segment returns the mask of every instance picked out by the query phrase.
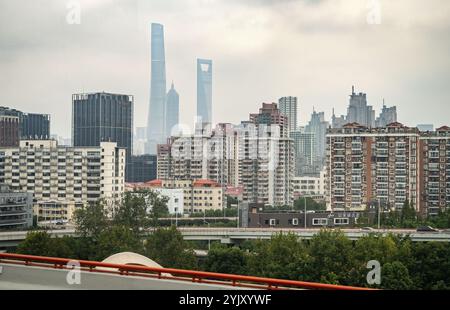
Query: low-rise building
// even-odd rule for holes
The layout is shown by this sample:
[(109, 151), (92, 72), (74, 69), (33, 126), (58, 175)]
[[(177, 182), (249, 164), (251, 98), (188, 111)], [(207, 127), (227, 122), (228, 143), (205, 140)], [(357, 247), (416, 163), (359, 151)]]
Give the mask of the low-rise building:
[(207, 210), (221, 210), (224, 206), (224, 197), (223, 199), (224, 190), (220, 184), (211, 180), (186, 180), (166, 179), (164, 180), (159, 179), (138, 185), (139, 188), (148, 188), (152, 190), (159, 191), (162, 195), (167, 196), (171, 199), (175, 198), (179, 191), (171, 191), (174, 190), (181, 190), (183, 194), (183, 213), (201, 213)]
[(292, 181), (293, 185), (294, 198), (303, 197), (309, 197), (317, 201), (325, 201), (326, 180), (325, 175), (326, 177), (326, 169), (323, 169), (318, 176), (306, 176), (294, 177)]
[(15, 192), (10, 190), (9, 186), (4, 184), (0, 184), (0, 230), (19, 229), (25, 229), (31, 227), (33, 223), (32, 194), (25, 192)]

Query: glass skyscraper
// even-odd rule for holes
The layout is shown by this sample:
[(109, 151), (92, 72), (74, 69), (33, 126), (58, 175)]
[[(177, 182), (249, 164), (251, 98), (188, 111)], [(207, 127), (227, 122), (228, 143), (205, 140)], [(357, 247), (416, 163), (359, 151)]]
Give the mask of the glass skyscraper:
[(212, 123), (212, 60), (201, 59), (197, 59), (197, 116), (198, 120), (202, 123)]
[(179, 123), (179, 95), (175, 89), (173, 84), (172, 82), (171, 88), (168, 92), (167, 94), (166, 103), (166, 117), (165, 122), (166, 130), (165, 134), (167, 137), (171, 136), (172, 130), (174, 130), (174, 127), (178, 125)]
[(165, 128), (165, 114), (166, 92), (165, 50), (164, 43), (164, 28), (162, 24), (151, 23), (151, 79), (150, 100), (147, 125), (147, 138), (146, 153), (151, 154), (156, 154), (156, 148), (157, 144), (162, 144), (166, 142)]
[(100, 146), (100, 142), (116, 142), (118, 147), (122, 147), (126, 148), (126, 155), (127, 167), (131, 161), (133, 140), (132, 142), (133, 132), (133, 96), (127, 95), (102, 93), (76, 94), (72, 95), (72, 139), (74, 147)]

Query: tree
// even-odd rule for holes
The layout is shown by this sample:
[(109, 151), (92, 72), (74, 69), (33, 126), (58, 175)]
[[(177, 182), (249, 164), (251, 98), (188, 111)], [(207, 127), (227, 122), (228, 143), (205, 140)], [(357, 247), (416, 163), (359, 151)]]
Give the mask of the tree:
[(169, 228), (158, 228), (150, 235), (145, 244), (145, 252), (146, 256), (154, 260), (164, 267), (169, 268), (194, 269), (197, 265), (196, 258), (194, 252), (184, 240), (182, 234), (173, 226)]
[(310, 274), (308, 269), (309, 257), (303, 243), (299, 242), (298, 237), (294, 234), (280, 234), (271, 237), (271, 241), (263, 240), (259, 240), (255, 242), (248, 258), (248, 265), (249, 273), (253, 275), (267, 277), (297, 280), (307, 280)]
[(105, 230), (100, 233), (96, 252), (97, 260), (102, 260), (114, 254), (122, 252), (128, 252), (143, 253), (143, 244), (140, 239), (132, 230), (125, 226), (116, 226), (118, 225), (109, 227)]
[(351, 274), (354, 274), (355, 262), (354, 253), (352, 243), (344, 234), (342, 231), (336, 230), (322, 230), (312, 238), (310, 242), (309, 250), (312, 260), (310, 271), (314, 279), (321, 279), (322, 282), (336, 284), (350, 285)]
[(407, 290), (413, 288), (413, 282), (410, 277), (408, 269), (399, 261), (396, 261), (391, 263), (387, 263), (382, 266), (381, 275), (381, 284), (382, 288), (386, 289), (395, 290)]
[(74, 220), (76, 228), (76, 232), (83, 238), (89, 237), (95, 240), (97, 240), (101, 232), (105, 230), (109, 226), (109, 222), (103, 201), (98, 201), (97, 203), (90, 205), (82, 207), (84, 208), (79, 209), (74, 212)]
[(304, 210), (305, 204), (305, 199), (306, 201), (306, 205), (307, 211), (326, 211), (326, 204), (324, 203), (319, 203), (317, 202), (313, 199), (309, 197), (301, 197), (294, 202), (294, 208), (297, 210)]
[(20, 243), (16, 251), (17, 253), (22, 254), (41, 256), (57, 257), (70, 258), (74, 258), (74, 252), (67, 242), (71, 237), (56, 238), (52, 238), (50, 234), (45, 231), (39, 231), (35, 232), (28, 232), (25, 240)]
[(229, 248), (228, 246), (219, 244), (220, 245), (214, 245), (208, 253), (204, 266), (207, 271), (214, 272), (232, 274), (247, 274), (247, 256), (245, 252), (239, 248), (234, 246)]

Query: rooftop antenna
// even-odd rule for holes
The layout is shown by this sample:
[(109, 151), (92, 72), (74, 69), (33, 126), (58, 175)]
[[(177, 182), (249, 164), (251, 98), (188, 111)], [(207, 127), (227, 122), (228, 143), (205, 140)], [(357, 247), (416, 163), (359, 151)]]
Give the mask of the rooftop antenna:
[(354, 89), (354, 85), (352, 85), (352, 95), (354, 95), (355, 94)]

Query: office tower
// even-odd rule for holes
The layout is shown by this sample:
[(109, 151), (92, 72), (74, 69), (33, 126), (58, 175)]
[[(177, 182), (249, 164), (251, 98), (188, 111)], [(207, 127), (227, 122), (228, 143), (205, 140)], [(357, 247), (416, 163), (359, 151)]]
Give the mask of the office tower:
[(0, 147), (11, 147), (19, 145), (19, 132), (20, 124), (19, 117), (15, 116), (8, 115), (4, 115), (0, 114)]
[(311, 114), (311, 119), (305, 128), (305, 133), (313, 133), (315, 138), (315, 145), (316, 149), (314, 161), (314, 166), (316, 166), (315, 173), (319, 173), (324, 163), (326, 146), (326, 133), (329, 126), (329, 122), (325, 121), (324, 112), (319, 112), (313, 111), (312, 116)]
[(33, 139), (40, 140), (50, 139), (50, 115), (45, 114), (27, 113), (23, 113), (21, 117), (22, 118), (21, 123), (21, 140), (31, 140)]
[(147, 137), (147, 128), (145, 127), (136, 127), (133, 139), (133, 155), (139, 156), (140, 155), (144, 155), (146, 150), (147, 142), (146, 135)]
[(365, 210), (367, 207), (380, 204), (384, 209), (401, 210), (406, 200), (410, 201), (418, 211), (422, 208), (419, 189), (419, 161), (421, 157), (419, 144), (420, 132), (415, 128), (410, 128), (398, 123), (393, 123), (384, 128), (369, 128), (356, 124), (348, 124), (340, 129), (329, 129), (327, 136), (328, 149), (327, 160), (327, 182), (328, 206), (335, 210)]
[(212, 124), (212, 60), (201, 59), (197, 59), (197, 123), (207, 123)]
[(367, 105), (367, 101), (366, 94), (362, 93), (356, 94), (354, 91), (354, 85), (352, 88), (352, 93), (350, 97), (350, 103), (348, 109), (346, 120), (347, 123), (357, 123), (363, 126), (370, 127), (375, 127), (375, 112), (372, 107)]
[(131, 164), (127, 166), (130, 168), (129, 176), (127, 182), (147, 182), (156, 179), (157, 175), (157, 155), (144, 154), (146, 155), (132, 156), (131, 159)]
[(396, 106), (394, 106), (387, 108), (383, 101), (383, 106), (382, 111), (379, 117), (377, 118), (375, 123), (376, 127), (385, 127), (390, 124), (393, 123), (397, 122), (397, 110)]
[(0, 184), (0, 229), (4, 229), (8, 230), (15, 229), (27, 229), (33, 226), (33, 210), (32, 203), (33, 199), (32, 194), (25, 192), (11, 191), (8, 185)]
[(423, 132), (430, 131), (434, 131), (434, 125), (430, 124), (420, 124), (416, 126), (419, 130), (419, 131)]
[(118, 146), (126, 149), (127, 159), (127, 163), (131, 162), (133, 140), (133, 96), (107, 93), (98, 93), (74, 94), (72, 97), (72, 139), (74, 147), (99, 147), (101, 142), (116, 142)]
[(126, 149), (117, 147), (116, 142), (100, 142), (98, 146), (84, 147), (75, 147), (59, 146), (55, 140), (21, 140), (20, 147), (6, 148), (0, 148), (0, 171), (0, 183), (6, 184), (14, 191), (25, 191), (33, 194), (34, 200), (35, 215), (39, 215), (39, 220), (44, 220), (49, 209), (62, 220), (70, 220), (76, 208), (105, 199), (108, 207), (113, 207), (115, 201), (120, 198), (124, 190), (126, 157)]
[(316, 143), (315, 134), (311, 132), (306, 132), (302, 129), (290, 133), (290, 137), (293, 141), (294, 150), (295, 158), (295, 176), (309, 175), (314, 169), (314, 161), (316, 157)]
[(164, 29), (162, 24), (151, 23), (151, 79), (150, 100), (147, 125), (147, 141), (146, 154), (156, 154), (156, 146), (161, 143), (165, 143), (166, 138), (165, 131), (165, 114), (166, 92), (166, 79), (165, 58), (164, 35)]
[(169, 138), (172, 134), (176, 134), (177, 130), (177, 126), (179, 123), (179, 95), (175, 89), (172, 81), (171, 89), (168, 91), (166, 99), (166, 132), (165, 136)]
[(283, 97), (279, 99), (279, 108), (282, 114), (288, 117), (289, 131), (292, 132), (296, 130), (297, 130), (297, 101), (297, 97), (293, 97), (289, 96), (290, 97)]
[(450, 127), (444, 126), (432, 131), (427, 131), (421, 132), (420, 141), (420, 155), (423, 160), (419, 163), (420, 170), (419, 174), (421, 178), (420, 187), (421, 200), (419, 205), (423, 215), (435, 215), (449, 207), (450, 201)]
[(50, 115), (46, 114), (28, 113), (6, 107), (0, 107), (0, 115), (15, 116), (19, 118), (19, 139), (23, 140), (48, 139), (50, 138)]

